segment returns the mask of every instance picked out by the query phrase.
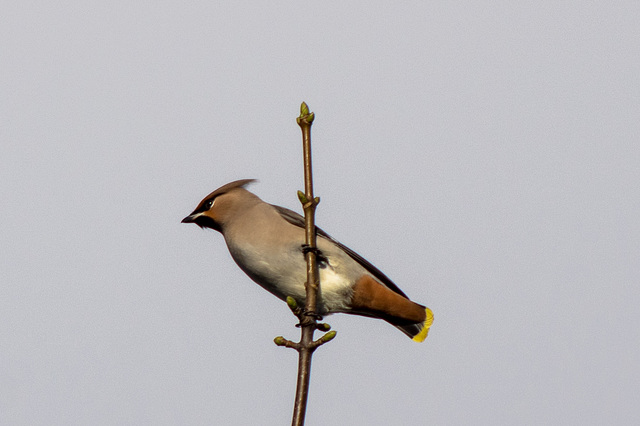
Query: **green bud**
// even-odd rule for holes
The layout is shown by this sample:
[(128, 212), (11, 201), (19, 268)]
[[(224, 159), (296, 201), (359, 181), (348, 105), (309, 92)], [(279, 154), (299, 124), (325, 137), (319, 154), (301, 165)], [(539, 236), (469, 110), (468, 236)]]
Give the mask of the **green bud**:
[(316, 327), (318, 330), (326, 332), (331, 330), (331, 326), (329, 324), (325, 323), (318, 323)]
[(308, 201), (308, 200), (305, 193), (301, 191), (297, 191), (297, 194), (299, 199), (302, 204), (306, 204)]
[(337, 332), (335, 331), (330, 331), (323, 336), (319, 339), (323, 342), (321, 343), (326, 343), (332, 340), (336, 336)]
[(286, 344), (286, 339), (282, 336), (276, 336), (278, 337), (274, 338), (274, 343), (278, 346), (285, 346)]
[(303, 101), (300, 107), (300, 116), (303, 117), (309, 114), (309, 109), (306, 103), (304, 102)]
[(287, 304), (291, 310), (296, 310), (298, 307), (297, 303), (293, 297), (289, 296), (287, 296), (286, 301)]

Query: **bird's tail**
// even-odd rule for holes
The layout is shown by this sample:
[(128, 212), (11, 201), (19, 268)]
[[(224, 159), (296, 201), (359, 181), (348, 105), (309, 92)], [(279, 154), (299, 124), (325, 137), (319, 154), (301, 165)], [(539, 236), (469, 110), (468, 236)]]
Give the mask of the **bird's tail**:
[(382, 319), (395, 326), (415, 341), (420, 342), (424, 341), (433, 322), (434, 316), (430, 309), (409, 299), (399, 289), (393, 290), (379, 282), (369, 275), (364, 275), (354, 286), (350, 314), (369, 316)]
[(430, 328), (433, 322), (434, 318), (433, 312), (429, 308), (425, 307), (425, 319), (420, 322), (407, 325), (398, 325), (394, 324), (397, 328), (401, 330), (413, 340), (417, 342), (423, 342), (426, 338), (428, 334)]

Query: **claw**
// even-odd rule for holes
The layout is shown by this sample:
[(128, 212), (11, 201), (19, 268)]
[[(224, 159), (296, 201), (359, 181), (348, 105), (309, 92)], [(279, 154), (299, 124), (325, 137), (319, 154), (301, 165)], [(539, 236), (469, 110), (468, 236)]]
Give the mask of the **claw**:
[(328, 258), (323, 254), (321, 250), (316, 247), (311, 247), (307, 244), (301, 244), (303, 255), (305, 255), (310, 252), (312, 252), (315, 254), (317, 263), (318, 263), (318, 267), (323, 269), (327, 267), (329, 264)]
[(299, 328), (303, 326), (309, 325), (314, 322), (313, 321), (313, 320), (318, 321), (320, 321), (324, 318), (316, 312), (312, 311), (302, 310), (301, 311), (298, 317), (300, 318), (300, 322), (295, 326)]

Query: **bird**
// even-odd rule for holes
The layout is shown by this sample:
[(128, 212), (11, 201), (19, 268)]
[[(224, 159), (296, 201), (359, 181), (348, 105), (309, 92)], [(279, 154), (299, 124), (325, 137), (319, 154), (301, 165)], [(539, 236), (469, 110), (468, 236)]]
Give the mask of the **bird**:
[[(301, 215), (289, 209), (267, 203), (245, 188), (256, 179), (242, 179), (224, 185), (204, 197), (190, 215), (182, 219), (181, 223), (193, 223), (204, 229), (214, 229), (222, 234), (233, 260), (252, 280), (281, 300), (290, 296), (302, 307), (306, 298), (305, 283), (307, 276), (306, 252), (310, 249), (305, 244), (305, 221)], [(429, 308), (410, 300), (387, 276), (361, 256), (316, 226), (317, 246), (317, 259), (320, 283), (317, 304), (317, 315), (340, 313), (350, 314), (381, 319), (401, 330), (414, 341), (421, 342), (425, 340), (435, 317)]]

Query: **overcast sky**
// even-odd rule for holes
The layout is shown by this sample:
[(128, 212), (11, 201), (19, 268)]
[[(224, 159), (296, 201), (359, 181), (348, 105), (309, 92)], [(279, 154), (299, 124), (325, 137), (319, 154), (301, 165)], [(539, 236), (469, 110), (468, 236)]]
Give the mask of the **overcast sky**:
[(339, 335), (315, 354), (307, 420), (308, 425), (640, 424), (640, 119), (640, 2), (601, 2), (300, 2), (4, 1), (0, 23), (0, 425), (289, 425), (295, 388), (297, 353), (273, 345), (274, 336), (299, 337), (288, 307), (248, 279), (233, 263), (220, 234), (179, 223), (208, 192), (239, 178), (260, 179), (251, 189), (266, 201), (301, 211), (295, 191), (303, 188), (301, 133), (294, 121), (304, 100), (316, 114), (313, 136), (318, 225), (387, 273), (411, 298), (432, 308), (436, 319), (426, 342), (419, 345), (383, 321), (340, 315), (326, 318)]

